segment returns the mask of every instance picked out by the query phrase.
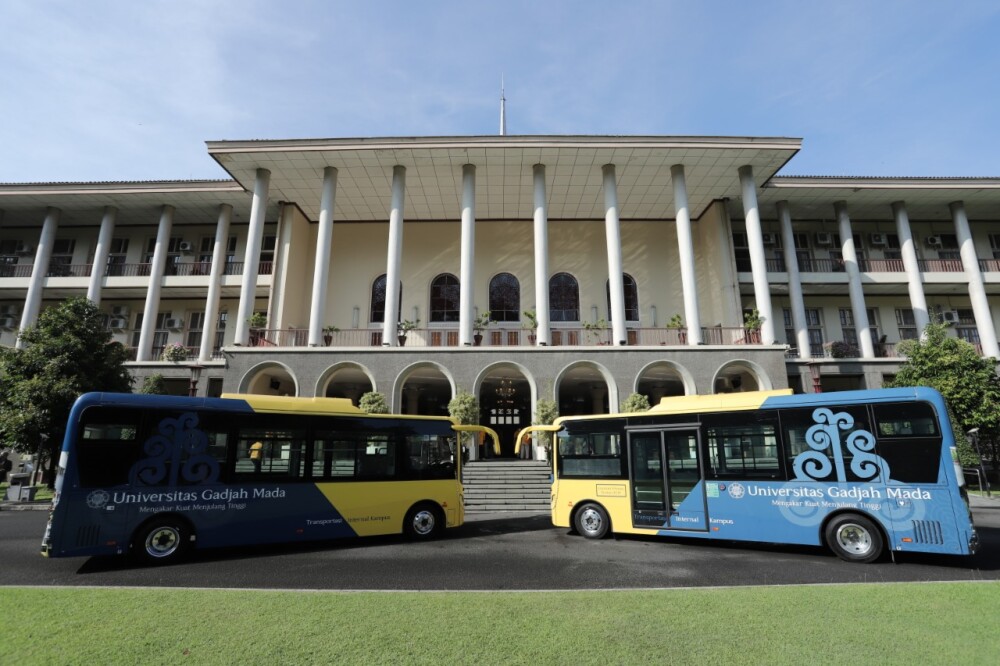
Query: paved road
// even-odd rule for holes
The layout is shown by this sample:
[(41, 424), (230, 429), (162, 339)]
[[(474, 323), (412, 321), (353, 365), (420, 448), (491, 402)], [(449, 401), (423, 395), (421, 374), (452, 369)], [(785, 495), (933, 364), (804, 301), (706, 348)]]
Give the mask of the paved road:
[(822, 549), (718, 544), (630, 537), (592, 542), (551, 525), (548, 516), (477, 517), (442, 540), (426, 543), (409, 543), (400, 538), (379, 538), (312, 546), (243, 548), (196, 553), (191, 562), (158, 568), (137, 568), (124, 558), (45, 559), (37, 553), (48, 512), (0, 512), (0, 585), (187, 586), (234, 588), (458, 590), (582, 589), (778, 584), (1000, 579), (1000, 501), (977, 500), (973, 510), (983, 543), (980, 553), (971, 558), (907, 555), (896, 564), (851, 565), (840, 561)]

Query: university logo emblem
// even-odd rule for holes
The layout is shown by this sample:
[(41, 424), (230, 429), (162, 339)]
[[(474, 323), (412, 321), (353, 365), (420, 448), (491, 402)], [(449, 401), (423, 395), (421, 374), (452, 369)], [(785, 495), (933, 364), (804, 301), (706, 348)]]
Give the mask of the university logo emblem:
[(137, 462), (132, 468), (129, 475), (131, 483), (135, 485), (156, 485), (175, 486), (181, 483), (185, 485), (216, 482), (220, 471), (218, 462), (207, 453), (208, 439), (204, 432), (198, 429), (198, 416), (193, 413), (183, 413), (177, 418), (167, 418), (161, 421), (158, 427), (158, 434), (152, 436), (144, 443), (143, 448), (148, 457)]
[(106, 506), (110, 498), (109, 492), (99, 489), (90, 492), (87, 496), (86, 501), (89, 508), (96, 509), (101, 509)]
[(730, 496), (734, 499), (741, 499), (745, 494), (745, 490), (742, 484), (738, 483), (731, 483), (728, 487), (728, 492)]
[[(850, 469), (855, 481), (885, 482), (889, 480), (889, 467), (885, 460), (873, 452), (875, 447), (875, 437), (871, 432), (861, 429), (851, 432), (846, 441), (842, 442), (841, 431), (852, 429), (855, 419), (847, 412), (834, 413), (828, 408), (818, 408), (812, 413), (814, 424), (807, 431), (805, 437), (806, 443), (812, 450), (801, 453), (794, 459), (793, 465), (795, 480), (848, 482), (844, 456), (844, 446), (851, 455)], [(835, 478), (829, 478), (835, 471)]]

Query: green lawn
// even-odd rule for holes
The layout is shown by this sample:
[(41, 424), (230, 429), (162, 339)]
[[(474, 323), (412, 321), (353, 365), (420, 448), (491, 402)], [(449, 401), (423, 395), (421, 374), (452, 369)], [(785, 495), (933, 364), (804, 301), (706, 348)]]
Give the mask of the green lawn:
[[(38, 490), (36, 491), (35, 500), (51, 500), (53, 497), (54, 491), (46, 486), (42, 485), (43, 486), (38, 486)], [(0, 499), (5, 499), (8, 486), (10, 485), (6, 482), (0, 483)]]
[(560, 593), (367, 593), (1, 588), (0, 607), (5, 609), (3, 658), (24, 664), (243, 663), (284, 664), (461, 663), (598, 664), (627, 663), (766, 664), (843, 663), (995, 664), (1000, 653), (1000, 583), (908, 584)]

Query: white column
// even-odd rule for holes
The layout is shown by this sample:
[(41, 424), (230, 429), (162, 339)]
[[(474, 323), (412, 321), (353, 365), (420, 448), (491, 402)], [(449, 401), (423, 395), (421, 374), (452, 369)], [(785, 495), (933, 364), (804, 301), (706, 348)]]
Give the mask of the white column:
[(851, 224), (845, 201), (839, 201), (834, 203), (841, 243), (841, 251), (849, 283), (849, 293), (856, 332), (861, 351), (862, 358), (875, 358), (874, 345), (871, 335), (858, 262)]
[(249, 325), (247, 321), (254, 312), (261, 248), (265, 223), (269, 190), (270, 170), (257, 168), (244, 260), (240, 295), (234, 341), (234, 345), (247, 345), (249, 341)]
[(921, 339), (925, 338), (925, 329), (929, 321), (929, 317), (918, 260), (908, 218), (905, 202), (897, 201), (892, 204), (892, 208), (898, 238), (899, 238), (902, 260), (907, 279), (910, 302), (914, 317), (915, 324)]
[(221, 282), (225, 266), (225, 259), (228, 243), (229, 231), (232, 215), (232, 206), (228, 204), (222, 204), (219, 208), (219, 214), (215, 238), (208, 290), (206, 298), (205, 317), (203, 325), (202, 338), (199, 354), (199, 361), (209, 361), (212, 357), (219, 313)]
[(540, 346), (548, 346), (551, 340), (550, 327), (549, 285), (547, 217), (547, 202), (545, 165), (536, 163), (533, 167), (534, 201), (534, 251), (535, 273), (535, 310), (538, 324), (536, 344)]
[(766, 264), (755, 183), (751, 166), (747, 165), (738, 170), (741, 186), (746, 229), (750, 255), (755, 297), (755, 306), (763, 320), (761, 327), (761, 342), (767, 346), (775, 343), (775, 332)]
[(698, 345), (702, 342), (692, 234), (684, 167), (681, 163), (671, 166), (671, 176), (673, 184), (677, 239), (678, 245), (688, 345)]
[(808, 324), (804, 305), (804, 301), (794, 239), (794, 235), (787, 201), (779, 201), (776, 206), (781, 228), (783, 249), (789, 286), (789, 294), (793, 325), (795, 330), (798, 355), (800, 359), (811, 359), (811, 352), (808, 334)]
[(400, 303), (400, 286), (401, 258), (403, 238), (405, 182), (406, 168), (397, 164), (393, 169), (392, 191), (387, 254), (385, 311), (383, 330), (383, 346), (398, 346), (397, 335), (398, 314)]
[(615, 164), (607, 164), (602, 167), (605, 202), (605, 224), (609, 279), (610, 301), (611, 310), (610, 314), (614, 344), (623, 345), (627, 344), (627, 337), (625, 317), (621, 243)]
[(150, 271), (145, 304), (136, 361), (145, 362), (158, 359), (152, 359), (152, 346), (159, 306), (161, 289), (171, 233), (174, 208), (168, 204), (162, 207)]
[(461, 219), (461, 248), (459, 345), (470, 346), (473, 341), (474, 295), (475, 280), (474, 272), (475, 232), (475, 183), (476, 167), (470, 163), (462, 166), (463, 184)]
[(312, 347), (320, 346), (322, 342), (328, 288), (334, 213), (338, 170), (333, 167), (325, 167), (320, 207), (312, 291), (308, 345)]
[(955, 228), (964, 270), (968, 283), (969, 295), (984, 356), (1000, 360), (1000, 351), (989, 305), (987, 299), (975, 247), (963, 202), (957, 201), (949, 204)]
[(117, 208), (110, 206), (105, 207), (91, 269), (90, 279), (87, 296), (95, 305), (100, 305), (101, 297), (101, 291), (114, 230)]
[[(41, 307), (44, 282), (47, 276), (53, 246), (61, 212), (59, 208), (49, 207), (44, 220), (37, 247), (28, 289), (19, 328), (22, 330), (36, 323)], [(24, 344), (19, 334), (16, 344), (16, 348), (23, 348)]]

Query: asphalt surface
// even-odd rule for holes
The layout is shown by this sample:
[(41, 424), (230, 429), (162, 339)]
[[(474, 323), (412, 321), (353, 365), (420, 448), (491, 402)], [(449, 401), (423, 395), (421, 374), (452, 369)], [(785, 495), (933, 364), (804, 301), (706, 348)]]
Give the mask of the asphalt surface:
[(896, 561), (862, 565), (843, 563), (821, 548), (716, 543), (629, 537), (592, 541), (551, 525), (548, 515), (475, 516), (441, 540), (415, 544), (398, 537), (382, 537), (322, 544), (213, 550), (195, 553), (189, 561), (171, 566), (142, 568), (125, 558), (89, 558), (45, 559), (38, 552), (48, 513), (44, 511), (0, 511), (0, 585), (141, 586), (285, 589), (406, 590), (515, 590), (639, 588), (914, 581), (1000, 580), (1000, 501), (974, 499), (973, 511), (982, 542), (979, 554), (966, 558), (909, 554), (898, 556)]

